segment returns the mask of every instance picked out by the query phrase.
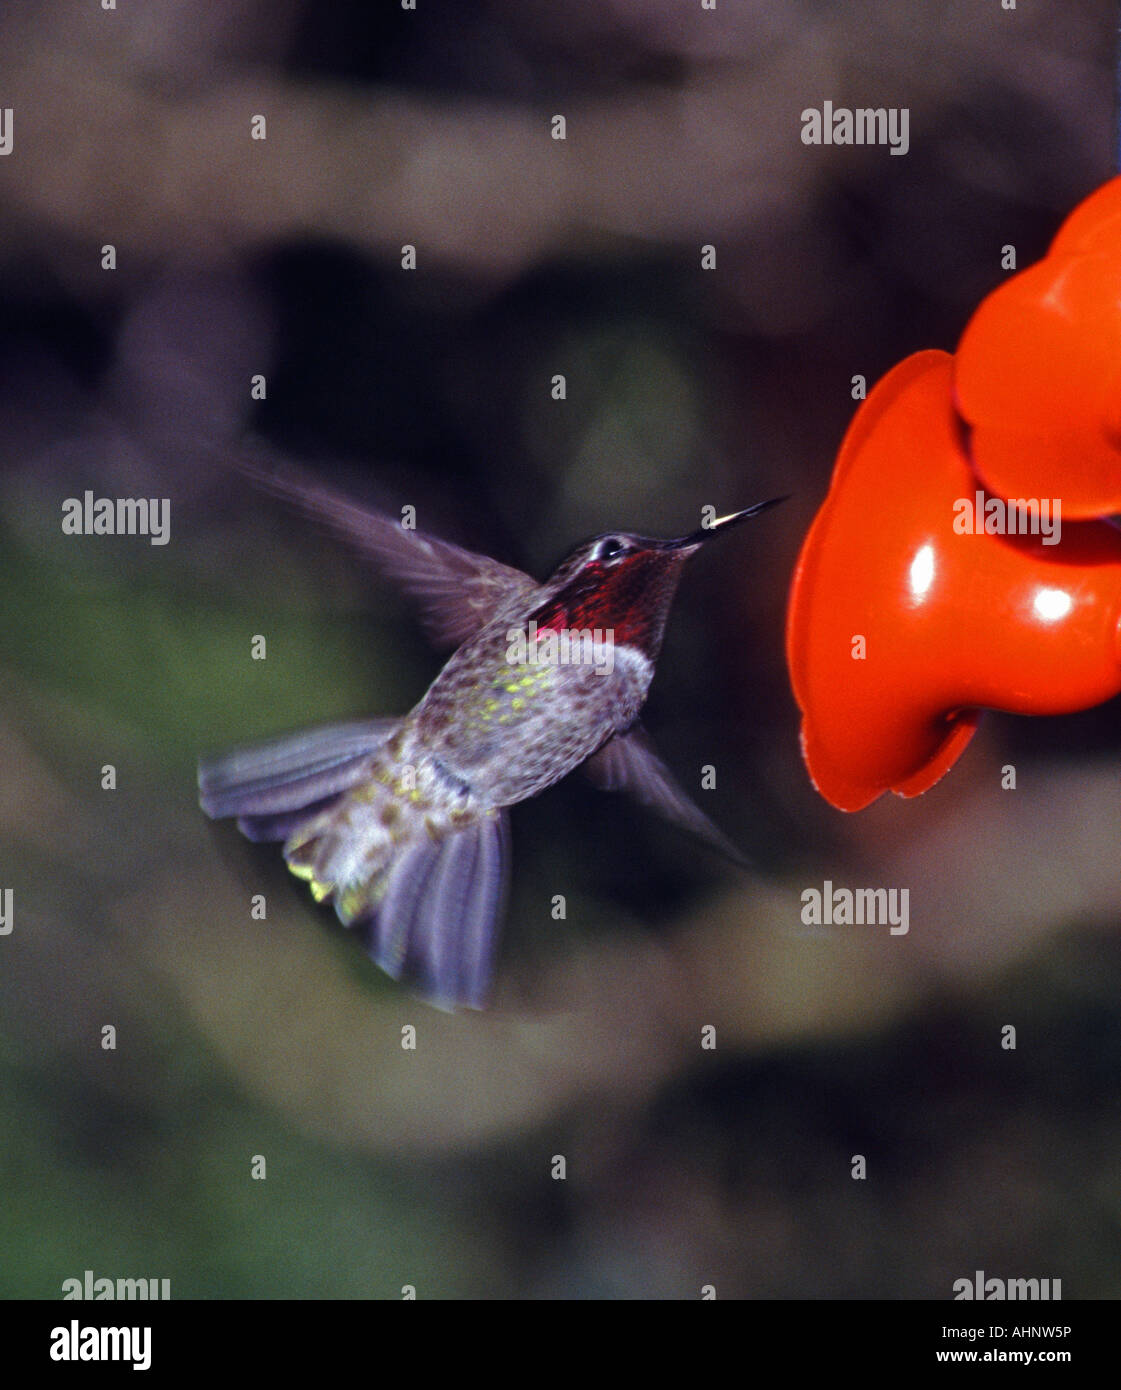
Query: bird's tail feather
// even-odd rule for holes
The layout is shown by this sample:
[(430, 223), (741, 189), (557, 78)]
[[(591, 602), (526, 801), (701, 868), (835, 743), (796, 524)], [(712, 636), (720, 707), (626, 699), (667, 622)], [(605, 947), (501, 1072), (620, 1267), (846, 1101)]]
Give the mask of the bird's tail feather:
[(347, 926), (361, 926), (365, 946), (372, 959), (393, 978), (407, 978), (428, 1001), (443, 1007), (483, 1007), (489, 985), (496, 929), (506, 889), (508, 832), (505, 811), (488, 811), (464, 825), (455, 825), (423, 808), (400, 802), (389, 788), (376, 783), (356, 789), (296, 829), (285, 844), (285, 857), (292, 872), (306, 880), (318, 901), (333, 900), (339, 919)]
[(491, 977), (497, 925), (502, 911), (507, 886), (509, 853), (508, 819), (505, 810), (486, 814), (467, 827), (454, 830), (438, 845), (427, 836), (398, 856), (387, 873), (387, 885), (375, 916), (366, 928), (366, 948), (373, 959), (394, 978), (410, 978), (426, 999), (444, 1008), (463, 1006), (482, 1009), (486, 1002)]
[(345, 926), (360, 926), (368, 953), (391, 977), (409, 979), (423, 996), (440, 1007), (484, 1007), (489, 986), (497, 927), (506, 891), (508, 871), (508, 820), (505, 811), (488, 809), (464, 825), (404, 796), (374, 774), (377, 753), (399, 721), (389, 720), (340, 725), (309, 731), (199, 764), (200, 805), (212, 818), (234, 816), (243, 832), (253, 840), (285, 840), (284, 856), (292, 872), (306, 881), (318, 901), (332, 900)]

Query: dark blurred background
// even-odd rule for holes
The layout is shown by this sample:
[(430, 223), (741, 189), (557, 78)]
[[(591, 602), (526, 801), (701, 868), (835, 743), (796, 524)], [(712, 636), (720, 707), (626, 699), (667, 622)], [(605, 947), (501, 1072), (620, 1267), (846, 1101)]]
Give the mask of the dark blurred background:
[[(849, 385), (921, 347), (952, 347), (1012, 242), (1022, 267), (1041, 254), (1065, 213), (1112, 172), (1113, 4), (1103, 0), (818, 3), (722, 0), (714, 13), (673, 0), (422, 0), (414, 13), (393, 1), (159, 0), (111, 13), (79, 0), (6, 0), (0, 20), (0, 106), (14, 109), (14, 150), (0, 161), (0, 887), (15, 890), (15, 931), (0, 941), (0, 1294), (54, 1298), (72, 1275), (171, 1278), (173, 1297), (456, 1297), (769, 1297), (947, 1297), (960, 1276), (1060, 1277), (1065, 1298), (1121, 1293), (1121, 796), (1117, 705), (1052, 721), (990, 716), (955, 770), (928, 795), (844, 816), (816, 797), (803, 768), (782, 643), (788, 579), (853, 407)], [(276, 847), (252, 847), (196, 809), (196, 756), (304, 724), (406, 710), (439, 668), (405, 604), (342, 548), (236, 478), (227, 461), (250, 440), (377, 506), (416, 505), (421, 526), (543, 575), (578, 538), (615, 527), (668, 535), (779, 492), (793, 499), (699, 558), (685, 575), (646, 721), (683, 783), (719, 769), (704, 806), (756, 865), (738, 872), (633, 806), (572, 779), (514, 813), (514, 882), (492, 1012), (440, 1015), (382, 977), (285, 870)], [(799, 894), (824, 881), (910, 887), (912, 930), (802, 927)], [(800, 111), (825, 102), (910, 108), (910, 152), (802, 145)], [(62, 535), (61, 502), (84, 493), (171, 499), (171, 543)], [(1001, 792), (997, 768), (1017, 764), (1019, 791)], [(250, 919), (252, 893), (267, 893), (268, 921)]]

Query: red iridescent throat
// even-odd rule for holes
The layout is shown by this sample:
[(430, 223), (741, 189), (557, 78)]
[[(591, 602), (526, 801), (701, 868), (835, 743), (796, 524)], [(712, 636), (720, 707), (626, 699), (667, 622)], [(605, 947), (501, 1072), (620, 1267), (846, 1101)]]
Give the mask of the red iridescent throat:
[(657, 552), (640, 552), (612, 566), (590, 560), (562, 590), (529, 616), (539, 630), (610, 630), (614, 644), (635, 646), (652, 659), (660, 649), (665, 620), (684, 558)]

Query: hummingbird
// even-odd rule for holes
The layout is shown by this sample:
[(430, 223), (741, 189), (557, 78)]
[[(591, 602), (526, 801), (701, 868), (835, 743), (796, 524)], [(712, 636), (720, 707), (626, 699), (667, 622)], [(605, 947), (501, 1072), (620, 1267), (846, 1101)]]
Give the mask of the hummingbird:
[(311, 729), (199, 762), (200, 808), (213, 819), (232, 817), (249, 840), (282, 842), (286, 864), (320, 902), (332, 901), (340, 922), (359, 931), (369, 956), (393, 978), (407, 980), (421, 997), (443, 1009), (486, 1007), (508, 878), (508, 808), (543, 791), (580, 766), (602, 790), (627, 790), (638, 800), (742, 863), (742, 856), (676, 783), (639, 722), (683, 566), (707, 541), (785, 499), (776, 498), (716, 519), (678, 539), (655, 539), (621, 531), (596, 536), (575, 547), (543, 583), (501, 562), (420, 532), (391, 515), (361, 506), (301, 474), (242, 462), (239, 466), (259, 486), (325, 525), (419, 603), (423, 625), (436, 648), (455, 649), (420, 701), (404, 717), (362, 720)]

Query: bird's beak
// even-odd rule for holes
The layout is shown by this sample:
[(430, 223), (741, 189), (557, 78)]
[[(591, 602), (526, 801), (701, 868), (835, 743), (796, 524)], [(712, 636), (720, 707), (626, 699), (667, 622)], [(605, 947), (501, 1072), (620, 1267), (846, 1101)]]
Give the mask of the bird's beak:
[(787, 495), (768, 500), (745, 509), (716, 519), (711, 523), (686, 536), (668, 543), (670, 549), (694, 550), (720, 532), (728, 530), (739, 523), (787, 500)]

